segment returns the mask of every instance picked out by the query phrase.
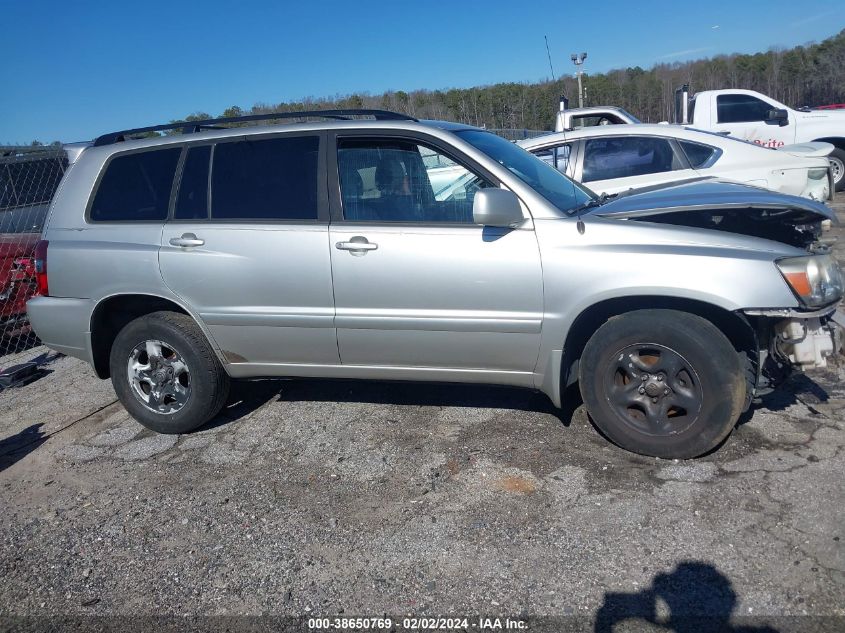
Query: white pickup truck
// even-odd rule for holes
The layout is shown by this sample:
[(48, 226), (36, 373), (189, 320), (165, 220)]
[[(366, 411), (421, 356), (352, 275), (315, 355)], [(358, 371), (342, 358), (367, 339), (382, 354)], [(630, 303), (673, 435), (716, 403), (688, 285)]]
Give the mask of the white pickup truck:
[[(835, 146), (829, 155), (836, 192), (845, 190), (845, 110), (813, 109), (809, 108), (793, 109), (765, 95), (751, 90), (733, 89), (702, 91), (689, 98), (684, 86), (676, 95), (675, 122), (703, 130), (726, 134), (772, 148), (821, 140)], [(641, 122), (622, 108), (600, 106), (559, 111), (555, 131), (561, 131), (585, 126)]]

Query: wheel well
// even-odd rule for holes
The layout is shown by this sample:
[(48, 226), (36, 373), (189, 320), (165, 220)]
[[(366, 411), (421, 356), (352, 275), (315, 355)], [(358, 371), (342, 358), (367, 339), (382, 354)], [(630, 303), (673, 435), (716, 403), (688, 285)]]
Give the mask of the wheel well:
[(561, 390), (577, 381), (578, 362), (587, 342), (600, 326), (612, 317), (642, 309), (670, 309), (694, 314), (708, 320), (724, 334), (738, 352), (745, 353), (751, 364), (748, 376), (752, 389), (756, 383), (758, 359), (758, 345), (755, 330), (743, 315), (729, 311), (709, 303), (689, 299), (654, 296), (641, 296), (609, 299), (593, 305), (581, 312), (570, 327), (564, 346), (561, 373)]
[(185, 310), (175, 303), (164, 298), (147, 295), (119, 295), (104, 300), (98, 304), (93, 313), (91, 320), (91, 341), (94, 366), (97, 375), (101, 378), (106, 378), (110, 377), (109, 360), (111, 348), (115, 338), (122, 328), (133, 320), (146, 314), (164, 310), (187, 314)]
[(832, 144), (837, 148), (845, 150), (845, 138), (839, 137), (829, 137), (827, 138), (823, 138), (815, 139), (815, 141), (823, 142), (827, 142)]

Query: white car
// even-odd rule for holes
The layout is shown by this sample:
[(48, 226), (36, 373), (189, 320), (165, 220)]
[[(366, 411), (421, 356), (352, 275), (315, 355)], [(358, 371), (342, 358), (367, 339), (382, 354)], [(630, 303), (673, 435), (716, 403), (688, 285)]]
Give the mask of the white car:
[(682, 126), (659, 124), (640, 124), (636, 125), (602, 125), (545, 135), (518, 142), (521, 146), (553, 165), (562, 172), (598, 193), (614, 194), (633, 189), (703, 177), (716, 177), (820, 201), (831, 200), (833, 189), (831, 172), (827, 156), (834, 147), (830, 143), (814, 142), (771, 149), (727, 136)]

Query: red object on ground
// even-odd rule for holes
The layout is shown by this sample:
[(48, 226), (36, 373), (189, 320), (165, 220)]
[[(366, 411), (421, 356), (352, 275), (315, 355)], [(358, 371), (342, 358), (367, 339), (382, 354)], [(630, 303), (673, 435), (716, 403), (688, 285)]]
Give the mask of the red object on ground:
[(814, 109), (845, 109), (845, 104), (829, 104), (831, 105), (816, 106)]
[(36, 293), (36, 283), (33, 251), (41, 235), (35, 233), (23, 234), (0, 234), (0, 333), (4, 336), (15, 336), (29, 331), (30, 327), (26, 319), (26, 301)]

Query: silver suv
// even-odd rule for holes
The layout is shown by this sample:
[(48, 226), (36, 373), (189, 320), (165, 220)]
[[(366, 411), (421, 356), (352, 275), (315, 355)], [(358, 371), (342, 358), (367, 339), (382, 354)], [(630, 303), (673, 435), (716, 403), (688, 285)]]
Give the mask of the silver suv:
[(38, 296), (27, 304), (32, 324), (47, 346), (90, 362), (99, 378), (110, 378), (123, 405), (142, 424), (161, 433), (184, 433), (207, 423), (225, 403), (230, 379), (264, 376), (294, 376), (495, 383), (541, 390), (558, 406), (566, 387), (576, 382), (593, 421), (606, 436), (626, 449), (653, 456), (687, 458), (709, 451), (728, 436), (741, 412), (792, 368), (820, 367), (841, 345), (834, 312), (843, 292), (840, 271), (825, 248), (822, 230), (835, 217), (823, 204), (735, 184), (694, 182), (610, 199), (598, 197), (518, 146), (477, 128), (376, 111), (326, 111), (264, 117), (301, 119), (299, 123), (243, 127), (257, 116), (195, 122), (178, 134), (132, 140), (135, 134), (165, 131), (175, 126), (159, 126), (104, 135), (77, 153), (55, 197), (37, 253)]

